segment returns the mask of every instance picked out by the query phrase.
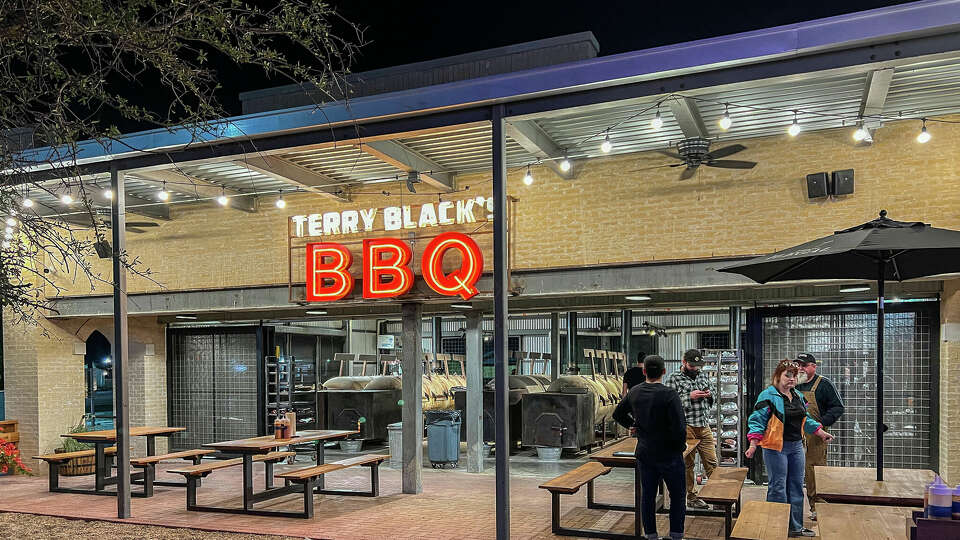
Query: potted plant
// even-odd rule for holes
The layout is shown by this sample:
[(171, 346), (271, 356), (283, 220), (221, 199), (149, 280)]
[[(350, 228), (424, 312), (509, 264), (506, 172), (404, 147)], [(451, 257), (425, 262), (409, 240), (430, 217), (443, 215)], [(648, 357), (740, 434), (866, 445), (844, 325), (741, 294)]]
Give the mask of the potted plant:
[(23, 464), (19, 455), (19, 451), (15, 445), (0, 438), (0, 475), (10, 475), (21, 474), (32, 475), (33, 473), (31, 469)]
[[(95, 473), (95, 456), (85, 456), (73, 458), (64, 462), (60, 469), (60, 475), (65, 476), (74, 476), (89, 475)], [(55, 449), (54, 453), (66, 453), (87, 450), (93, 447), (91, 445), (77, 441), (75, 439), (64, 437), (62, 441), (61, 447)], [(88, 416), (84, 415), (78, 423), (68, 431), (71, 433), (79, 433), (88, 431), (87, 426), (87, 420)]]

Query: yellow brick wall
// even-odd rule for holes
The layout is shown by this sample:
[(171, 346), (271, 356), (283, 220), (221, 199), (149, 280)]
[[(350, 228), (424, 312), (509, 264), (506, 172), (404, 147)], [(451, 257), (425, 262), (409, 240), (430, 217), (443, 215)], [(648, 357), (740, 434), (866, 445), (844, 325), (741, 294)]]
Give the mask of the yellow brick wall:
[(940, 380), (939, 396), (940, 424), (939, 434), (940, 474), (951, 484), (960, 483), (960, 456), (956, 453), (960, 446), (960, 280), (950, 280), (944, 282), (941, 307)]
[[(514, 238), (517, 268), (530, 268), (709, 257), (770, 252), (872, 219), (882, 207), (894, 218), (926, 221), (941, 227), (960, 228), (960, 125), (931, 124), (932, 141), (924, 145), (916, 144), (917, 121), (893, 122), (878, 131), (873, 146), (855, 147), (848, 129), (803, 133), (791, 140), (787, 135), (743, 140), (748, 149), (735, 158), (760, 162), (756, 168), (745, 171), (702, 168), (694, 179), (678, 181), (678, 168), (650, 168), (671, 162), (668, 158), (649, 152), (578, 161), (579, 173), (574, 181), (562, 180), (544, 167), (533, 167), (534, 185), (522, 185), (522, 169), (510, 171), (508, 193), (519, 198)], [(311, 194), (289, 196), (286, 210), (275, 209), (272, 198), (262, 198), (260, 212), (252, 214), (207, 205), (171, 207), (172, 220), (144, 234), (128, 234), (128, 250), (154, 272), (155, 279), (171, 290), (275, 284), (287, 282), (286, 215), (399, 205), (402, 186), (380, 183), (368, 192), (390, 191), (394, 196), (358, 194), (353, 203), (343, 204)], [(856, 169), (856, 193), (836, 200), (806, 198), (805, 174), (848, 168)], [(451, 199), (490, 194), (490, 174), (486, 173), (458, 177), (459, 186), (470, 186), (469, 191), (450, 195)], [(158, 285), (131, 277), (129, 291), (159, 290)], [(405, 195), (402, 204), (419, 204), (435, 200), (430, 197)], [(111, 276), (108, 261), (93, 261), (103, 276)], [(88, 282), (70, 285), (73, 293), (90, 293)], [(108, 293), (110, 288), (99, 285), (98, 294)]]

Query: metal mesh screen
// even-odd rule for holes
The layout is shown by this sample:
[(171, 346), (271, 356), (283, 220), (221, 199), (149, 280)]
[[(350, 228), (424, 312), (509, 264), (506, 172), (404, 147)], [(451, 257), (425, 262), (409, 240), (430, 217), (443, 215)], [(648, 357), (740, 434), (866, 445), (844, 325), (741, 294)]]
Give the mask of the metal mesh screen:
[[(818, 360), (818, 373), (833, 381), (844, 401), (845, 415), (829, 430), (838, 437), (828, 448), (828, 465), (876, 467), (876, 314), (855, 314), (780, 315), (764, 318), (764, 382), (769, 381), (777, 362), (803, 352), (814, 354)], [(930, 317), (922, 312), (886, 313), (885, 319), (884, 360), (885, 381), (884, 392), (884, 421), (890, 428), (884, 438), (884, 466), (899, 468), (929, 468), (931, 458), (931, 348)]]
[(171, 335), (170, 363), (168, 370), (169, 383), (170, 425), (187, 427), (185, 432), (178, 433), (170, 439), (174, 450), (191, 449), (205, 443), (257, 436), (258, 399), (257, 342), (255, 331), (240, 333), (234, 332), (222, 334), (213, 333), (177, 332)]

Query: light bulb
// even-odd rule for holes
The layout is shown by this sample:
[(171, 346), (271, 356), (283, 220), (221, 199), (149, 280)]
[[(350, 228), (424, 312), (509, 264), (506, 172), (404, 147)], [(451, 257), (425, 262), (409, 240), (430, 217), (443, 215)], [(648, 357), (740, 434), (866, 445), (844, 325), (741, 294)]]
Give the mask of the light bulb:
[(2, 242), (2, 246), (4, 249), (8, 249), (10, 246), (11, 245), (9, 241), (4, 241)]
[(529, 166), (523, 178), (523, 183), (528, 186), (532, 185), (534, 181), (534, 179), (530, 171)]
[(71, 194), (67, 193), (63, 195), (62, 195), (60, 199), (63, 204), (68, 205), (72, 204), (74, 200)]
[(163, 187), (157, 194), (158, 199), (162, 201), (167, 201), (170, 197), (170, 193)]
[(867, 139), (869, 135), (868, 131), (864, 128), (862, 124), (859, 124), (857, 128), (853, 134), (853, 139), (858, 142)]
[(655, 116), (651, 121), (651, 127), (655, 130), (660, 130), (663, 126), (663, 121), (659, 109)]
[(286, 203), (282, 197), (282, 195), (276, 200), (275, 204), (277, 208), (285, 208), (286, 204)]
[(225, 194), (222, 194), (216, 198), (217, 202), (222, 206), (226, 206), (229, 204), (229, 200), (226, 196)]
[(112, 201), (113, 195), (112, 189), (107, 188), (103, 192), (103, 196), (107, 199)]
[(788, 134), (793, 137), (797, 136), (801, 132), (801, 128), (795, 117), (793, 122), (788, 129)]
[(732, 120), (727, 110), (726, 109), (722, 117), (718, 122), (719, 126), (722, 130), (728, 130), (732, 124)]
[(7, 240), (11, 240), (13, 238), (13, 234), (11, 233), (6, 233), (5, 235), (5, 239)]
[(925, 125), (925, 120), (924, 118), (921, 131), (916, 138), (917, 142), (922, 144), (927, 142), (932, 138), (927, 129)]
[(571, 162), (566, 157), (560, 162), (559, 166), (562, 172), (568, 172), (571, 168)]
[(34, 206), (34, 202), (28, 197), (24, 198), (22, 202), (22, 206), (26, 208), (30, 208)]
[(613, 146), (608, 133), (605, 138), (600, 147), (601, 151), (604, 153), (608, 153), (612, 150)]
[(9, 226), (5, 228), (5, 233), (10, 234), (14, 233), (13, 232), (13, 228)]
[(5, 221), (6, 224), (10, 227), (16, 226), (17, 222), (15, 218), (12, 217), (8, 217)]

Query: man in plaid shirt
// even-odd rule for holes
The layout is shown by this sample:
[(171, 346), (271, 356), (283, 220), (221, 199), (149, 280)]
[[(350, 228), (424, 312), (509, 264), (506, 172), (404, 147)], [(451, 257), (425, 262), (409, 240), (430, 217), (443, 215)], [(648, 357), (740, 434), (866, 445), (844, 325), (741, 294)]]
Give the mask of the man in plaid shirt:
[(688, 507), (699, 509), (709, 508), (707, 504), (697, 496), (695, 489), (694, 468), (695, 454), (699, 454), (708, 478), (717, 466), (716, 443), (707, 421), (708, 415), (713, 413), (713, 390), (710, 379), (700, 371), (704, 364), (701, 352), (695, 348), (685, 351), (682, 361), (682, 369), (672, 373), (663, 384), (678, 391), (684, 411), (687, 427), (687, 439), (700, 439), (697, 448), (687, 456), (685, 463)]

